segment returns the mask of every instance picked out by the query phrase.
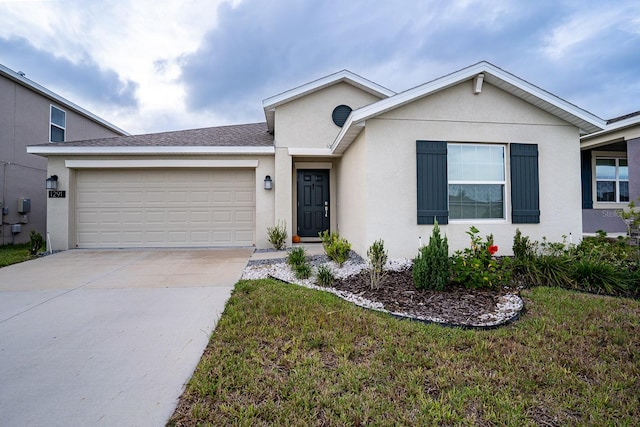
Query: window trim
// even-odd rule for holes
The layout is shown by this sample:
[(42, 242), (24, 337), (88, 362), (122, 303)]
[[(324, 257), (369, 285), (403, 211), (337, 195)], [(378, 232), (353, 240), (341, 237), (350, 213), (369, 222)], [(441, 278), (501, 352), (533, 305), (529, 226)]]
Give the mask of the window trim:
[[(508, 144), (502, 143), (462, 142), (457, 141), (455, 142), (447, 142), (447, 152), (449, 152), (449, 146), (465, 146), (463, 147), (475, 146), (484, 147), (489, 146), (502, 148), (503, 162), (503, 181), (474, 181), (450, 180), (447, 173), (447, 208), (449, 212), (449, 223), (466, 224), (481, 222), (484, 223), (493, 223), (502, 224), (509, 223), (510, 207), (511, 202), (509, 198), (510, 192), (510, 185), (507, 178), (507, 174), (510, 169), (509, 159)], [(503, 218), (465, 218), (455, 219), (450, 217), (449, 196), (449, 185), (453, 184), (474, 184), (478, 185), (487, 184), (498, 184), (503, 185)], [(449, 157), (447, 155), (447, 164)]]
[[(63, 130), (63, 140), (61, 141), (55, 141), (58, 142), (65, 142), (67, 134), (66, 133), (66, 118), (67, 112), (61, 108), (53, 104), (50, 104), (50, 114), (49, 137), (49, 142), (53, 143), (52, 138), (52, 133), (51, 131), (54, 126), (59, 129)], [(53, 111), (54, 108), (64, 113), (64, 126), (60, 126), (60, 125), (55, 123), (52, 121)]]
[[(597, 200), (597, 183), (598, 181), (596, 173), (596, 159), (612, 159), (616, 160), (616, 175), (619, 175), (619, 160), (623, 159), (628, 161), (627, 152), (611, 151), (592, 151), (592, 191), (593, 209), (610, 209), (613, 207), (619, 208), (620, 207), (627, 206), (629, 202), (627, 201), (605, 202)], [(619, 184), (620, 180), (618, 176), (615, 178), (616, 186), (616, 197), (619, 199), (620, 194), (619, 189)], [(627, 180), (621, 180), (624, 182), (629, 182), (628, 178)]]

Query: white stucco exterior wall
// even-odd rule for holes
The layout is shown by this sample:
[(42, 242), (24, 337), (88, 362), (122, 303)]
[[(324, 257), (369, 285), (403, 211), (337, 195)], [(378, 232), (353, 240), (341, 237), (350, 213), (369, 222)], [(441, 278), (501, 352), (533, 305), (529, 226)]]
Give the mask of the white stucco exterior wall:
[[(431, 233), (432, 226), (417, 225), (416, 140), (437, 140), (451, 142), (506, 144), (507, 182), (505, 193), (507, 210), (505, 220), (476, 220), (453, 222), (441, 227), (448, 237), (451, 252), (466, 247), (470, 243), (465, 232), (474, 224), (483, 236), (492, 233), (502, 255), (510, 254), (516, 227), (533, 239), (540, 240), (545, 236), (553, 241), (562, 240), (562, 236), (571, 234), (575, 242), (581, 234), (580, 171), (579, 136), (577, 128), (545, 112), (486, 83), (481, 94), (473, 95), (471, 82), (465, 82), (451, 88), (367, 121), (365, 140), (358, 144), (364, 145), (367, 181), (365, 186), (367, 194), (363, 201), (364, 211), (360, 209), (356, 219), (341, 219), (341, 227), (359, 219), (367, 222), (363, 237), (362, 231), (344, 230), (345, 235), (353, 235), (354, 245), (360, 252), (378, 238), (382, 238), (392, 257), (413, 257), (417, 254), (419, 236), (425, 245)], [(541, 224), (511, 224), (508, 143), (537, 143), (539, 152), (540, 199)], [(362, 150), (358, 146), (347, 149), (345, 159), (351, 149)], [(347, 210), (340, 215), (355, 215)]]
[(366, 235), (367, 214), (376, 214), (367, 210), (367, 198), (370, 188), (370, 174), (375, 171), (367, 170), (367, 163), (365, 133), (364, 131), (353, 143), (340, 160), (337, 176), (337, 212), (337, 229), (341, 235), (352, 243), (352, 249), (362, 256), (366, 255), (367, 233)]

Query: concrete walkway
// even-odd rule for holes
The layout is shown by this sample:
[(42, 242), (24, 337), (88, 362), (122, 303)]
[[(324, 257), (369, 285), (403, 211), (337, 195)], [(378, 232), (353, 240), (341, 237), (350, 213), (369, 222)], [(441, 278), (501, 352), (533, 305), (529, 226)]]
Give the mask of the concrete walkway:
[(276, 250), (258, 251), (254, 252), (251, 256), (250, 260), (253, 261), (272, 260), (283, 259), (287, 257), (289, 249), (297, 247), (304, 247), (307, 256), (324, 255), (325, 253), (324, 249), (321, 243), (297, 243), (299, 244), (294, 244), (286, 250), (274, 251)]
[(0, 269), (0, 426), (87, 426), (92, 425), (163, 426), (173, 412), (182, 389), (198, 362), (235, 283), (240, 277), (253, 248), (235, 249), (163, 250), (72, 250)]

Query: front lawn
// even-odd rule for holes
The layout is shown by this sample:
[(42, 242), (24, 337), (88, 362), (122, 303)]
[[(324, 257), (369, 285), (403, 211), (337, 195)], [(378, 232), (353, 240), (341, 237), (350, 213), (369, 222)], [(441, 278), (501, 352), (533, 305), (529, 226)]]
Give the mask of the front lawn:
[(509, 326), (490, 331), (464, 330), (399, 320), (388, 315), (359, 308), (329, 294), (269, 280), (238, 282), (200, 363), (168, 425), (468, 425), (640, 425), (640, 301), (629, 299), (598, 296), (554, 288), (535, 288), (522, 292), (528, 310), (521, 320)]
[(22, 262), (28, 260), (32, 258), (29, 251), (30, 245), (29, 243), (25, 243), (21, 244), (9, 245), (4, 245), (0, 246), (0, 268), (13, 264)]

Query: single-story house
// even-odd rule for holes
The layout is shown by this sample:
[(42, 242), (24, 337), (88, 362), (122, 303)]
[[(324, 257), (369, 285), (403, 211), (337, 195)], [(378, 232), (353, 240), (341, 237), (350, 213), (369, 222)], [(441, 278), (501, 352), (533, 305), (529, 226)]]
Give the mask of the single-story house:
[(605, 231), (610, 235), (626, 235), (627, 226), (618, 213), (633, 200), (637, 205), (640, 194), (640, 111), (623, 116), (608, 120), (604, 130), (586, 135), (581, 138), (581, 155), (583, 226), (585, 234), (592, 234), (599, 230)]
[(501, 254), (509, 254), (517, 227), (533, 239), (580, 239), (582, 232), (581, 168), (581, 136), (605, 130), (605, 121), (487, 62), (481, 62), (399, 94), (346, 70), (333, 74), (263, 100), (266, 122), (251, 124), (30, 146), (27, 152), (48, 157), (48, 174), (55, 174), (67, 196), (49, 199), (47, 225), (54, 249), (81, 248), (239, 246), (270, 247), (266, 228), (285, 221), (289, 235), (314, 240), (322, 230), (337, 231), (351, 242), (356, 252), (364, 256), (370, 243), (382, 238), (391, 257), (414, 257), (421, 242), (427, 243), (435, 219), (449, 238), (451, 251), (470, 245), (466, 232), (473, 224), (484, 235), (493, 233)]

